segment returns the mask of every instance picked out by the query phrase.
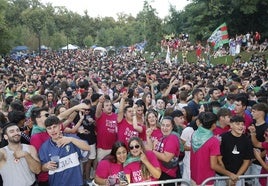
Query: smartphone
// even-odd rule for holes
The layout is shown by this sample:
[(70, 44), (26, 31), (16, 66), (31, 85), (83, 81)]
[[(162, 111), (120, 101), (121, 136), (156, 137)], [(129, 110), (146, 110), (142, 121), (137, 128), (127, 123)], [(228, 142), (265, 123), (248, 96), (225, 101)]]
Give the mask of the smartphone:
[(126, 176), (124, 172), (122, 171), (118, 173), (118, 177), (119, 177), (120, 184), (127, 185), (128, 183), (127, 177)]

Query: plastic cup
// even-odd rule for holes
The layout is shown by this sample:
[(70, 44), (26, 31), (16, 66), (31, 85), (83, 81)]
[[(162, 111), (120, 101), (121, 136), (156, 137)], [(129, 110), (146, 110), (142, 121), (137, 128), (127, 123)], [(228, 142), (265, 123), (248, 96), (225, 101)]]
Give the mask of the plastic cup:
[(52, 161), (56, 163), (58, 169), (59, 165), (59, 161), (60, 157), (58, 156), (51, 156), (50, 160), (51, 158), (51, 162)]

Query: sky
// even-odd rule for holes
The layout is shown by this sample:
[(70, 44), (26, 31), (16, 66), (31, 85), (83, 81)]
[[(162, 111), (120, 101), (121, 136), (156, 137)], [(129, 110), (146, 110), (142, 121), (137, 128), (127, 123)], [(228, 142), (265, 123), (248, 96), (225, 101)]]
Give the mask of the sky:
[[(80, 15), (84, 15), (84, 10), (87, 10), (89, 16), (94, 18), (99, 17), (112, 17), (117, 18), (117, 13), (121, 13), (130, 14), (135, 17), (138, 12), (142, 11), (143, 7), (144, 0), (41, 0), (42, 4), (50, 3), (54, 6), (65, 6), (69, 10), (79, 13)], [(148, 0), (149, 4), (154, 8), (155, 8), (158, 13), (158, 17), (162, 18), (169, 15), (168, 11), (170, 4), (175, 6), (176, 10), (181, 10), (191, 1), (187, 0)]]

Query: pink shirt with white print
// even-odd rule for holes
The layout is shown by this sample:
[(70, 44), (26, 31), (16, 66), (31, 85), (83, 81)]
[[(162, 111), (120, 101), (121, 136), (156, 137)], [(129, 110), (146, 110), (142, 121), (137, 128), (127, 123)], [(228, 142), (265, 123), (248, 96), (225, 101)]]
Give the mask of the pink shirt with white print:
[[(141, 162), (142, 161), (136, 161), (129, 164), (124, 167), (124, 171), (126, 175), (130, 175), (130, 182), (132, 183), (136, 183), (148, 181), (156, 181), (157, 179), (152, 177), (151, 175), (149, 179), (147, 179), (142, 177)], [(150, 163), (156, 168), (160, 168), (160, 164), (155, 154), (151, 151), (146, 151), (145, 154)]]

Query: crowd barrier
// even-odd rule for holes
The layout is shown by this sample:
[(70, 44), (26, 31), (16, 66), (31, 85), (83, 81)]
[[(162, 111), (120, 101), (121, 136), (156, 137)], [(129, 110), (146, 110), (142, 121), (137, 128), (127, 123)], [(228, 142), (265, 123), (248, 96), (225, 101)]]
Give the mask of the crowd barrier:
[[(164, 186), (164, 184), (170, 183), (174, 183), (174, 186), (177, 186), (178, 183), (183, 183), (186, 185), (192, 186), (191, 185), (191, 181), (186, 179), (172, 179), (172, 180), (154, 181), (149, 182), (133, 183), (132, 183), (127, 186), (148, 186), (155, 185)], [(259, 178), (267, 178), (268, 180), (268, 174), (261, 174), (257, 175), (245, 175), (239, 176), (240, 181), (241, 179), (248, 180), (252, 180), (253, 182), (252, 186), (253, 185), (254, 186), (256, 182)], [(229, 180), (229, 177), (225, 176), (222, 176), (218, 177), (212, 177), (208, 178), (202, 182), (201, 186), (206, 186), (207, 183), (211, 181), (215, 181), (214, 185), (217, 185), (217, 182), (227, 180)], [(92, 186), (98, 186), (98, 185), (94, 183), (94, 180)], [(268, 186), (268, 181), (266, 185), (267, 186)]]
[[(253, 184), (252, 185), (254, 186), (256, 182), (259, 178), (268, 178), (268, 174), (260, 174), (258, 175), (245, 175), (239, 176), (239, 179), (245, 179), (243, 180), (247, 179), (248, 181), (248, 179), (253, 180)], [(205, 186), (209, 181), (215, 181), (214, 185), (217, 185), (217, 182), (227, 180), (229, 180), (229, 177), (225, 176), (221, 176), (219, 177), (212, 177), (208, 178), (202, 182), (201, 186)], [(266, 185), (267, 186), (268, 186), (268, 181)]]
[[(189, 180), (183, 179), (171, 179), (171, 180), (155, 181), (148, 182), (134, 183), (129, 184), (128, 186), (148, 186), (155, 185), (164, 186), (164, 184), (170, 183), (174, 183), (174, 186), (177, 186), (178, 183), (184, 183), (186, 185), (190, 186), (191, 184)], [(91, 185), (95, 186), (99, 186), (93, 182), (94, 183)]]

